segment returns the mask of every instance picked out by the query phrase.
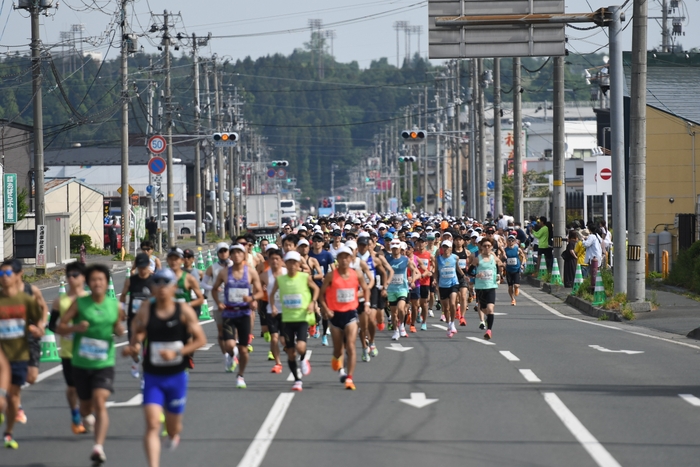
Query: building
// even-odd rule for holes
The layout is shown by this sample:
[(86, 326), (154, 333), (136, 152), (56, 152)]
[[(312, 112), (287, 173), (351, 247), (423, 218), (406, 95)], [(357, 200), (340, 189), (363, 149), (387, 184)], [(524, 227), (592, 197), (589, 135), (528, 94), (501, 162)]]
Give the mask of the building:
[(46, 214), (69, 213), (69, 228), (71, 234), (82, 234), (91, 236), (93, 246), (103, 248), (104, 240), (103, 193), (75, 178), (47, 178), (45, 185), (45, 198)]
[(2, 163), (5, 173), (13, 173), (17, 174), (17, 187), (18, 191), (25, 189), (28, 193), (32, 193), (33, 167), (33, 129), (31, 126), (15, 123), (9, 123), (4, 119), (0, 121), (0, 146), (2, 149)]

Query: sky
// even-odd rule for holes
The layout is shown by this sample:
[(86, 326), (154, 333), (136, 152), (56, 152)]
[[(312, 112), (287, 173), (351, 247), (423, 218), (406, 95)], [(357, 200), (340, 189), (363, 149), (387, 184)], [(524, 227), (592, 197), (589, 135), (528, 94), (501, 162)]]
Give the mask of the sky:
[[(138, 40), (147, 52), (156, 52), (157, 38), (147, 32), (153, 22), (151, 12), (162, 15), (164, 10), (177, 5), (175, 31), (188, 35), (206, 36), (210, 31), (214, 37), (201, 51), (202, 57), (216, 52), (219, 57), (244, 58), (249, 55), (253, 58), (277, 53), (288, 54), (309, 40), (310, 32), (309, 19), (321, 19), (325, 30), (334, 31), (333, 52), (338, 62), (357, 61), (362, 69), (368, 67), (372, 61), (385, 57), (395, 65), (397, 42), (394, 21), (407, 21), (414, 26), (423, 26), (421, 36), (413, 35), (410, 40), (411, 55), (418, 51), (427, 58), (427, 1), (421, 0), (259, 0), (243, 2), (234, 0), (130, 0), (127, 9), (129, 22), (136, 33), (146, 35)], [(61, 0), (58, 10), (51, 9), (48, 17), (42, 16), (41, 36), (45, 44), (58, 44), (61, 39), (61, 32), (70, 31), (73, 25), (84, 25), (83, 37), (90, 41), (83, 50), (98, 50), (109, 59), (118, 56), (118, 46), (109, 48), (109, 40), (103, 39), (115, 25), (114, 16), (118, 0)], [(12, 9), (12, 0), (0, 0), (0, 52), (29, 50), (30, 21), (25, 11)], [(567, 28), (570, 52), (585, 53), (607, 49), (606, 30), (577, 31)], [(700, 21), (700, 1), (680, 2), (686, 17), (683, 28), (687, 35), (679, 39), (686, 50), (700, 45), (700, 28), (692, 28), (690, 21)], [(566, 4), (566, 13), (587, 12), (610, 4), (596, 0), (569, 0)], [(661, 43), (661, 29), (655, 20), (649, 19), (649, 49)], [(661, 16), (661, 5), (655, 1), (649, 3), (649, 16)], [(623, 31), (624, 50), (630, 50), (632, 26)], [(632, 5), (631, 0), (626, 7), (627, 20), (623, 27), (631, 23)], [(403, 32), (400, 39), (400, 57), (406, 53)]]

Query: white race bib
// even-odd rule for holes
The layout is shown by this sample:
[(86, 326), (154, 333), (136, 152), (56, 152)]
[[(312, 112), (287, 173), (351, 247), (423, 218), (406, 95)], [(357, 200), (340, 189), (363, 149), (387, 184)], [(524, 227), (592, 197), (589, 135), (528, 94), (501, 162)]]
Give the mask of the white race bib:
[(518, 263), (518, 258), (514, 257), (508, 257), (506, 263), (510, 266), (516, 266)]
[(3, 320), (0, 320), (0, 340), (6, 340), (19, 338), (25, 336), (25, 328), (26, 324), (25, 320), (21, 319), (7, 319)]
[(83, 358), (94, 361), (104, 361), (108, 359), (109, 342), (104, 340), (82, 337), (80, 341), (80, 346), (78, 351), (78, 355)]
[(132, 312), (135, 313), (137, 312), (141, 305), (143, 301), (142, 299), (138, 299), (134, 298), (132, 301)]
[(444, 268), (440, 270), (440, 276), (443, 278), (451, 278), (455, 276), (455, 270), (452, 268)]
[(493, 271), (491, 270), (484, 270), (486, 271), (482, 271), (482, 279), (485, 281), (492, 281), (493, 279)]
[(244, 303), (244, 297), (248, 296), (249, 292), (248, 288), (232, 288), (228, 290), (228, 303)]
[(150, 350), (150, 361), (155, 366), (175, 366), (181, 363), (183, 359), (181, 353), (177, 355), (175, 359), (167, 361), (162, 358), (159, 351), (166, 350), (176, 351), (176, 353), (183, 348), (184, 345), (182, 341), (174, 341), (172, 342), (150, 342), (149, 346)]
[(458, 259), (458, 264), (460, 269), (466, 269), (467, 267), (467, 260), (465, 259)]
[(302, 309), (302, 294), (287, 294), (282, 299), (283, 307), (289, 309)]
[(394, 275), (390, 283), (393, 285), (403, 285), (404, 283), (404, 276), (402, 275)]
[(336, 301), (339, 303), (351, 303), (355, 298), (355, 293), (356, 293), (354, 289), (337, 289), (336, 294)]
[(429, 259), (419, 258), (420, 262), (422, 263), (423, 269), (428, 269), (430, 262), (430, 260)]

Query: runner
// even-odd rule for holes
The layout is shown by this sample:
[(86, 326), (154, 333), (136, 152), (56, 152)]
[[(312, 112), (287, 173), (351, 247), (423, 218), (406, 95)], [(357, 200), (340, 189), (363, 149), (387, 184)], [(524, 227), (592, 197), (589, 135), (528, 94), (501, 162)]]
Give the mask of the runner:
[(464, 237), (457, 233), (454, 237), (454, 243), (453, 252), (458, 258), (458, 265), (462, 273), (459, 277), (459, 285), (458, 300), (457, 319), (459, 322), (460, 326), (467, 326), (465, 315), (471, 300), (468, 292), (469, 280), (467, 273), (468, 266), (471, 254), (464, 246)]
[(365, 360), (364, 350), (363, 353), (363, 361), (369, 361), (370, 357), (375, 357), (379, 354), (375, 341), (376, 331), (378, 328), (377, 320), (383, 323), (383, 311), (386, 305), (386, 291), (382, 284), (386, 284), (388, 264), (384, 261), (381, 261), (371, 247), (372, 243), (371, 237), (367, 234), (360, 234), (357, 241), (357, 254), (360, 259), (366, 263), (374, 278), (374, 284), (370, 291), (370, 308), (369, 313), (360, 315), (360, 339), (366, 336), (368, 343), (368, 353)]
[[(414, 284), (409, 293), (410, 307), (411, 311), (407, 318), (409, 326), (409, 332), (413, 333), (417, 332), (415, 325), (417, 323), (421, 324), (422, 318), (418, 313), (420, 306), (419, 307), (420, 297), (420, 278)], [(406, 255), (410, 262), (412, 262), (417, 269), (420, 263), (420, 259), (414, 255), (415, 251), (413, 242), (406, 242)]]
[(425, 249), (426, 239), (423, 235), (415, 239), (415, 250), (414, 255), (418, 260), (418, 269), (420, 273), (419, 286), (419, 305), (421, 309), (421, 314), (419, 318), (421, 323), (421, 331), (427, 331), (428, 303), (430, 295), (431, 283), (433, 274), (432, 269), (433, 264), (430, 252)]
[(287, 252), (284, 259), (288, 273), (277, 276), (270, 294), (270, 304), (272, 308), (272, 316), (276, 317), (279, 313), (277, 305), (281, 305), (282, 330), (285, 340), (285, 348), (288, 358), (288, 364), (295, 381), (292, 390), (297, 391), (302, 391), (302, 381), (295, 355), (298, 351), (301, 368), (301, 373), (305, 376), (311, 373), (311, 366), (306, 357), (306, 344), (309, 322), (315, 323), (315, 303), (319, 295), (319, 289), (309, 274), (300, 272), (301, 256), (298, 252)]
[(27, 337), (30, 333), (35, 339), (40, 339), (43, 334), (41, 323), (43, 319), (43, 313), (36, 300), (24, 292), (20, 276), (21, 266), (20, 260), (5, 260), (0, 267), (0, 324), (0, 346), (9, 363), (11, 371), (11, 379), (6, 398), (7, 405), (6, 412), (6, 421), (7, 425), (3, 436), (5, 448), (18, 449), (18, 445), (13, 436), (13, 428), (17, 420), (17, 414), (20, 407), (20, 395), (22, 386), (26, 383), (30, 356), (30, 346)]
[[(358, 327), (359, 335), (363, 351), (362, 358), (363, 362), (370, 362), (370, 356), (368, 327), (368, 321), (370, 318), (370, 312), (368, 309), (365, 313), (364, 299), (363, 295), (358, 297), (359, 304), (357, 309), (358, 317)], [(355, 240), (347, 240), (345, 246), (353, 252), (353, 260), (350, 266), (361, 274), (369, 289), (373, 288), (375, 283), (374, 272), (364, 260), (357, 255), (357, 250), (358, 246)], [(370, 309), (371, 311), (371, 301), (370, 302)]]
[[(127, 315), (127, 328), (129, 339), (131, 336), (131, 324), (143, 301), (147, 300), (150, 296), (149, 281), (152, 275), (148, 254), (144, 253), (139, 253), (134, 260), (134, 265), (136, 268), (136, 273), (127, 278), (118, 301), (125, 305), (128, 298)], [(139, 354), (133, 358), (131, 366), (131, 376), (135, 378), (140, 378), (140, 367), (141, 359)]]
[(451, 338), (457, 333), (455, 322), (456, 314), (456, 303), (460, 280), (458, 277), (462, 277), (462, 271), (458, 264), (458, 256), (452, 253), (452, 242), (444, 239), (441, 243), (441, 254), (435, 258), (434, 269), (434, 282), (438, 283), (440, 299), (448, 327), (447, 336)]
[[(331, 329), (334, 349), (331, 364), (332, 369), (340, 374), (340, 383), (344, 383), (347, 390), (355, 390), (353, 376), (356, 364), (356, 353), (355, 349), (357, 337), (358, 325), (357, 309), (359, 305), (358, 289), (362, 289), (365, 301), (365, 312), (369, 309), (371, 296), (370, 291), (360, 273), (352, 269), (353, 251), (344, 246), (338, 249), (336, 254), (337, 268), (326, 275), (322, 286), (319, 300), (323, 313), (330, 321), (332, 325)], [(343, 366), (343, 357), (344, 349), (347, 354), (347, 373)]]
[(144, 439), (144, 446), (149, 467), (158, 467), (160, 463), (160, 440), (161, 418), (165, 408), (165, 424), (167, 431), (169, 448), (173, 450), (179, 445), (182, 428), (182, 418), (185, 410), (188, 380), (187, 364), (185, 356), (192, 354), (199, 348), (206, 344), (207, 340), (192, 306), (174, 300), (178, 280), (174, 272), (169, 270), (161, 270), (152, 275), (151, 288), (154, 297), (141, 307), (133, 321), (133, 327), (128, 346), (124, 348), (123, 355), (134, 358), (140, 354), (142, 342), (146, 341), (144, 355), (143, 405), (146, 424)]
[[(85, 265), (78, 261), (67, 264), (65, 271), (67, 286), (66, 294), (56, 298), (52, 305), (51, 317), (48, 328), (54, 333), (59, 320), (68, 310), (75, 300), (88, 294), (84, 289), (85, 281)], [(61, 358), (63, 375), (67, 386), (66, 391), (66, 396), (72, 419), (71, 428), (74, 434), (86, 433), (80, 414), (78, 399), (73, 374), (72, 364), (73, 336), (59, 336), (59, 357)]]
[[(315, 233), (312, 237), (312, 249), (309, 253), (309, 256), (317, 260), (318, 263), (323, 270), (322, 272), (324, 277), (333, 268), (334, 258), (332, 254), (324, 249), (325, 240), (323, 234), (319, 233)], [(328, 334), (330, 333), (329, 326), (329, 319), (323, 318), (318, 313), (317, 318), (317, 327), (320, 319), (322, 326), (322, 346), (328, 346)], [(323, 279), (314, 281), (319, 288), (322, 287)]]
[(496, 291), (498, 287), (498, 271), (502, 266), (500, 260), (492, 252), (493, 245), (491, 240), (485, 238), (480, 241), (480, 255), (472, 259), (471, 265), (475, 267), (475, 287), (477, 295), (477, 303), (480, 311), (486, 315), (487, 331), (483, 337), (489, 341), (492, 337), (492, 330), (494, 319), (494, 312), (496, 295)]
[[(297, 243), (297, 250), (301, 257), (301, 264), (302, 270), (309, 274), (314, 281), (322, 281), (324, 276), (323, 270), (317, 260), (309, 255), (310, 246), (308, 240), (301, 238)], [(309, 335), (315, 338), (319, 338), (321, 336), (315, 322), (308, 327)]]
[[(182, 268), (185, 273), (192, 275), (195, 279), (197, 284), (201, 284), (201, 273), (195, 266), (195, 254), (193, 250), (189, 249), (185, 249), (183, 252), (183, 264)], [(203, 293), (201, 293), (202, 299), (202, 303), (198, 305), (194, 305), (190, 304), (194, 310), (198, 318), (200, 315), (202, 306), (205, 300)], [(190, 297), (193, 301), (197, 299), (196, 293), (194, 290), (190, 290)]]
[[(406, 257), (401, 255), (401, 242), (397, 239), (390, 241), (390, 249), (392, 257), (388, 261), (390, 266), (393, 270), (393, 276), (387, 291), (392, 317), (393, 331), (392, 340), (397, 340), (401, 337), (408, 337), (404, 326), (405, 308), (409, 293), (409, 283), (415, 283), (420, 273), (413, 263), (408, 261)], [(407, 280), (407, 269), (411, 270), (412, 277), (410, 282)]]
[[(224, 242), (217, 243), (217, 262), (208, 267), (202, 280), (202, 288), (213, 296), (218, 296), (220, 301), (223, 301), (223, 292), (221, 289), (213, 290), (213, 284), (222, 269), (227, 268), (233, 264), (229, 258), (230, 254), (228, 244)], [(217, 327), (218, 335), (217, 340), (224, 359), (225, 368), (229, 368), (228, 356), (223, 341), (223, 327), (221, 313), (217, 307), (211, 310)], [(235, 367), (238, 363), (237, 356), (233, 362)]]
[[(154, 244), (150, 241), (146, 240), (142, 241), (140, 247), (141, 251), (147, 255), (149, 260), (149, 268), (151, 273), (162, 268), (161, 262), (159, 258), (153, 254), (154, 248)], [(137, 267), (139, 267), (134, 263), (131, 269), (131, 273), (134, 274)]]
[(233, 372), (235, 367), (234, 360), (236, 353), (239, 361), (238, 374), (236, 384), (237, 388), (243, 389), (247, 387), (244, 377), (244, 372), (248, 362), (248, 347), (250, 335), (250, 327), (251, 303), (255, 300), (259, 300), (262, 296), (261, 285), (257, 272), (246, 264), (246, 249), (241, 245), (233, 245), (229, 251), (233, 259), (233, 265), (220, 271), (213, 286), (214, 291), (224, 284), (224, 297), (223, 302), (217, 294), (213, 296), (223, 320), (223, 337), (227, 362), (226, 372)]
[[(283, 274), (287, 274), (287, 269), (284, 267), (283, 254), (276, 246), (271, 244), (267, 249), (269, 269), (262, 274), (261, 279), (261, 287), (267, 291), (268, 301), (266, 305), (266, 320), (268, 332), (270, 333), (270, 352), (275, 363), (270, 372), (280, 374), (283, 368), (281, 364), (279, 343), (281, 323), (281, 315), (273, 316), (272, 309), (269, 298), (276, 282), (276, 278)], [(276, 300), (279, 304), (279, 295), (277, 292)]]
[(109, 420), (106, 404), (107, 399), (113, 391), (115, 356), (113, 333), (120, 337), (124, 331), (121, 322), (126, 318), (119, 302), (106, 296), (110, 274), (106, 266), (98, 264), (87, 267), (85, 274), (91, 293), (86, 296), (77, 298), (61, 318), (57, 330), (60, 335), (74, 334), (74, 350), (72, 359), (73, 373), (77, 394), (80, 400), (80, 412), (87, 429), (91, 430), (90, 421), (87, 417), (94, 412), (95, 416), (94, 430), (95, 434), (95, 443), (90, 457), (94, 465), (100, 465), (106, 461), (106, 456), (103, 448), (107, 435)]
[(519, 294), (520, 282), (520, 273), (522, 264), (526, 261), (525, 252), (517, 245), (517, 236), (513, 233), (509, 233), (507, 237), (507, 246), (505, 249), (506, 260), (505, 275), (508, 286), (508, 290), (511, 300), (511, 305), (516, 306), (516, 298)]

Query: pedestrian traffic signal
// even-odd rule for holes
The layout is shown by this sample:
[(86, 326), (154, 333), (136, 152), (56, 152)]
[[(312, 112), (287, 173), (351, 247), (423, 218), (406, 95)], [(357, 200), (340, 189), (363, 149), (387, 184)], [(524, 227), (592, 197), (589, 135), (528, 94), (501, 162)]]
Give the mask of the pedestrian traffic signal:
[(239, 139), (239, 135), (234, 132), (229, 133), (215, 133), (211, 136), (214, 142), (214, 146), (219, 147), (228, 147), (235, 146)]
[(405, 130), (401, 133), (404, 143), (411, 144), (423, 143), (426, 141), (427, 133), (425, 130)]
[(289, 164), (289, 162), (285, 160), (281, 160), (283, 161), (272, 161), (271, 165), (273, 166), (271, 167), (287, 167)]
[(400, 156), (399, 155), (398, 160), (400, 163), (409, 162), (414, 162), (418, 159), (414, 156)]

